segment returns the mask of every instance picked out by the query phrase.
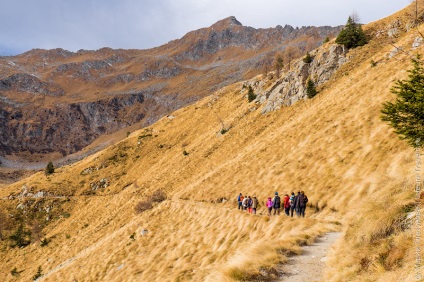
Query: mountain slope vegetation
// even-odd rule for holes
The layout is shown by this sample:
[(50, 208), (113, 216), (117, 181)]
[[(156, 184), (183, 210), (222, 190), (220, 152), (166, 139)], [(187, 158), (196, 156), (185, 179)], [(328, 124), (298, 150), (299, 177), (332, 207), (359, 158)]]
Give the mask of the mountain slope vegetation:
[[(1, 275), (8, 281), (29, 281), (41, 266), (43, 276), (38, 281), (270, 281), (279, 277), (278, 265), (300, 251), (299, 245), (310, 244), (320, 234), (337, 230), (343, 232), (329, 259), (324, 281), (415, 281), (414, 273), (415, 259), (413, 213), (416, 155), (380, 118), (381, 103), (394, 98), (389, 89), (396, 80), (406, 77), (406, 69), (410, 68), (410, 56), (404, 52), (396, 52), (388, 40), (408, 52), (423, 52), (423, 46), (411, 48), (418, 35), (414, 30), (400, 30), (397, 37), (387, 38), (387, 26), (399, 21), (405, 26), (409, 9), (363, 28), (370, 37), (370, 44), (348, 51), (349, 59), (330, 80), (319, 87), (317, 96), (265, 114), (261, 110), (264, 106), (258, 102), (248, 102), (245, 81), (227, 86), (194, 104), (178, 110), (148, 127), (132, 133), (124, 140), (77, 163), (58, 168), (49, 176), (39, 173), (0, 189), (0, 213), (10, 222), (15, 221), (15, 229), (5, 226), (2, 231), (5, 238), (17, 231), (16, 220), (49, 241), (35, 240), (24, 248), (11, 248), (9, 240), (2, 240), (2, 262)], [(267, 218), (264, 201), (276, 191), (283, 194), (303, 189), (310, 200), (304, 219), (282, 216)], [(236, 209), (236, 197), (240, 193), (258, 197), (260, 204), (258, 215), (249, 215)], [(254, 78), (273, 88), (273, 79), (260, 76)], [(166, 194), (166, 199), (153, 200), (158, 191)], [(39, 233), (34, 226), (37, 222), (46, 227)], [(150, 202), (152, 206), (141, 212), (143, 203)], [(331, 48), (334, 43), (330, 42), (322, 48)]]

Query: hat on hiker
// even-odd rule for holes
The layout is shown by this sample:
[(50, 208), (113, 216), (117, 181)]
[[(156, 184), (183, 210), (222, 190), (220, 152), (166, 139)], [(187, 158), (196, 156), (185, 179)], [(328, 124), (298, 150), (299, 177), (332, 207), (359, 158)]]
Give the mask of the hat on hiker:
[(275, 195), (278, 195), (278, 192), (275, 192)]

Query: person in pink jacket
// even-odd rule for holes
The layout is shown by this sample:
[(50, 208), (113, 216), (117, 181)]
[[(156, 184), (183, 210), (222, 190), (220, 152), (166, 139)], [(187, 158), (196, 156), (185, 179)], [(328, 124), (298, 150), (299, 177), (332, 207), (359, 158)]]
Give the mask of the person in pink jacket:
[(266, 202), (266, 206), (268, 209), (268, 215), (271, 216), (271, 212), (273, 207), (273, 203), (271, 197), (269, 197), (267, 203)]

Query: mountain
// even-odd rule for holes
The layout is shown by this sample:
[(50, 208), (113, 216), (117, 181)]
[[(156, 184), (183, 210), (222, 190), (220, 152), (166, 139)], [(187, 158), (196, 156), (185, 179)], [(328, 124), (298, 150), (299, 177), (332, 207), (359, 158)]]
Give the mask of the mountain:
[[(264, 63), (268, 65), (277, 51), (283, 51), (290, 46), (296, 46), (299, 56), (321, 44), (326, 37), (331, 37), (338, 33), (341, 27), (310, 27), (294, 28), (290, 26), (262, 29), (243, 26), (234, 16), (219, 21), (210, 27), (190, 32), (182, 38), (159, 47), (147, 50), (116, 50), (105, 48), (95, 51), (80, 50), (76, 53), (61, 49), (45, 50), (35, 49), (20, 55), (0, 58), (0, 160), (4, 167), (44, 168), (47, 160), (58, 160), (71, 154), (78, 153), (83, 156), (107, 145), (103, 139), (110, 140), (112, 134), (119, 131), (116, 141), (124, 138), (127, 132), (149, 125), (175, 110), (198, 100), (229, 84), (254, 76), (262, 72)], [(72, 161), (75, 156), (62, 159), (62, 163)], [(88, 149), (94, 140), (100, 140)]]
[[(290, 70), (283, 71), (280, 76), (263, 74), (220, 88), (211, 95), (180, 109), (148, 126), (133, 132), (125, 139), (80, 161), (56, 169), (55, 173), (47, 176), (40, 172), (12, 184), (0, 187), (0, 252), (2, 259), (1, 277), (8, 281), (29, 281), (40, 271), (42, 281), (274, 281), (287, 278), (280, 268), (290, 257), (301, 253), (301, 246), (312, 244), (317, 237), (329, 231), (340, 231), (342, 235), (326, 258), (325, 281), (416, 281), (416, 249), (422, 244), (419, 240), (419, 214), (423, 212), (424, 192), (415, 193), (417, 172), (417, 152), (406, 145), (380, 117), (382, 102), (395, 100), (389, 89), (397, 79), (406, 79), (411, 65), (409, 53), (424, 52), (423, 40), (418, 32), (424, 33), (424, 24), (411, 28), (409, 7), (391, 16), (363, 27), (370, 40), (367, 45), (348, 51), (330, 41), (311, 52), (312, 62), (307, 65), (301, 59), (294, 61)], [(305, 218), (292, 218), (284, 216), (267, 217), (265, 200), (276, 191), (282, 194), (304, 190), (309, 199)], [(236, 197), (240, 193), (258, 197), (260, 204), (257, 216), (237, 210)], [(305, 99), (303, 81), (306, 75), (318, 78), (318, 95), (311, 99)], [(247, 97), (249, 85), (258, 96), (249, 104)]]

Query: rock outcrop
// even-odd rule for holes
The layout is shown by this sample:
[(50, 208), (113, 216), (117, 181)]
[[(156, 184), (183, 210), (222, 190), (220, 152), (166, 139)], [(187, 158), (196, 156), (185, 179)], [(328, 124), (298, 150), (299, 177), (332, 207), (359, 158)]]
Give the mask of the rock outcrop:
[(335, 72), (347, 61), (346, 55), (347, 51), (340, 45), (332, 45), (329, 47), (321, 47), (310, 53), (312, 57), (312, 63), (306, 63), (301, 59), (297, 60), (293, 65), (291, 70), (282, 74), (271, 86), (267, 86), (264, 81), (254, 80), (247, 82), (255, 91), (258, 94), (256, 99), (260, 104), (265, 104), (261, 113), (265, 113), (279, 109), (283, 106), (288, 106), (302, 99), (306, 99), (306, 80), (311, 77), (317, 86), (322, 84), (330, 79)]
[(59, 152), (64, 156), (78, 151), (88, 145), (102, 134), (108, 134), (140, 121), (154, 122), (158, 117), (149, 113), (149, 108), (160, 108), (163, 114), (181, 107), (183, 102), (173, 103), (177, 98), (170, 96), (160, 99), (156, 99), (150, 94), (134, 94), (122, 95), (98, 101), (66, 104), (60, 104), (48, 109), (42, 108), (32, 109), (28, 106), (16, 109), (4, 106), (0, 108), (0, 121), (2, 128), (0, 135), (0, 150), (6, 154), (12, 154), (16, 152), (25, 151), (32, 153), (45, 153)]
[(4, 79), (0, 80), (0, 91), (14, 91), (22, 93), (38, 94), (52, 96), (61, 96), (65, 94), (62, 88), (56, 84), (42, 81), (35, 76), (24, 73), (16, 73)]

